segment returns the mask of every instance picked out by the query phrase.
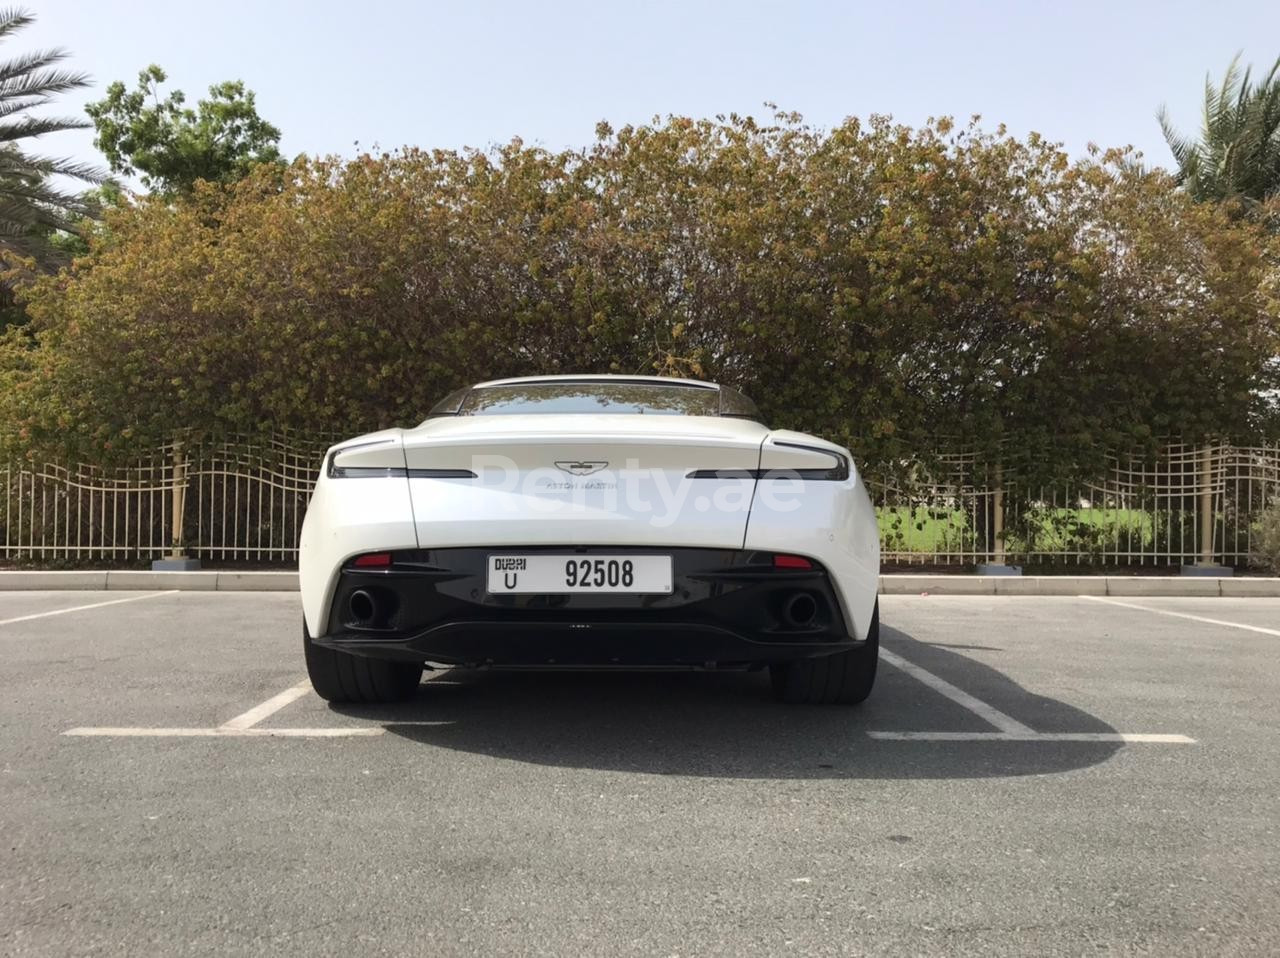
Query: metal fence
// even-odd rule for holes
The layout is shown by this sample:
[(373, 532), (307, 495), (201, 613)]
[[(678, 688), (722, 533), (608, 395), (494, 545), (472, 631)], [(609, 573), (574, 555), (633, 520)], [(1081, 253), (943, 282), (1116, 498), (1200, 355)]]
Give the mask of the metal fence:
[(917, 472), (906, 482), (869, 483), (880, 521), (884, 561), (902, 563), (937, 563), (1014, 562), (1154, 567), (1214, 561), (1233, 566), (1247, 565), (1253, 555), (1257, 521), (1261, 510), (1280, 501), (1280, 445), (1188, 444), (1166, 444), (1157, 456), (1107, 454), (1106, 466), (1094, 480), (1070, 485), (1032, 486), (971, 454), (943, 455), (931, 473)]
[[(1073, 486), (1027, 488), (1017, 477), (966, 453), (935, 457), (933, 468), (898, 469), (910, 479), (868, 482), (878, 511), (885, 562), (912, 564), (963, 564), (987, 561), (1157, 567), (1212, 560), (1235, 566), (1249, 563), (1258, 513), (1280, 498), (1280, 445), (1167, 445), (1155, 459), (1113, 454), (1098, 479)], [(126, 468), (110, 470), (89, 466), (6, 467), (0, 473), (0, 558), (40, 563), (135, 562), (159, 558), (178, 548), (208, 562), (295, 563), (298, 537), (309, 494), (329, 439), (279, 436), (196, 445), (175, 444), (160, 448)]]
[(157, 449), (129, 467), (110, 469), (52, 464), (35, 467), (8, 466), (2, 473), (3, 514), (0, 518), (0, 559), (133, 561), (155, 559), (179, 551), (211, 562), (295, 563), (298, 537), (312, 486), (329, 440), (281, 436), (196, 445), (172, 444)]

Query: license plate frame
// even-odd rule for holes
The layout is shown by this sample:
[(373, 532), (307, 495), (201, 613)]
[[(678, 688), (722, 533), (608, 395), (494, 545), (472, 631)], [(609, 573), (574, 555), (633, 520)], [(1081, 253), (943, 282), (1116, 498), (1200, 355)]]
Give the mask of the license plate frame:
[[(489, 554), (486, 567), (486, 590), (490, 595), (555, 594), (618, 595), (671, 594), (674, 588), (672, 555), (666, 554), (544, 554), (511, 552)], [(575, 564), (571, 572), (566, 564), (571, 562)]]

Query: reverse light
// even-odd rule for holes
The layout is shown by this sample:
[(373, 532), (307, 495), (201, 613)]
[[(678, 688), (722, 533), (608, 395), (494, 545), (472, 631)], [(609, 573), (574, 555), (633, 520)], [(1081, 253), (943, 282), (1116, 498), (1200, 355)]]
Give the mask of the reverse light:
[(384, 552), (382, 553), (372, 553), (359, 556), (355, 559), (353, 565), (357, 568), (388, 568), (392, 563), (392, 557), (391, 553)]
[(776, 554), (773, 558), (773, 564), (774, 568), (783, 569), (813, 569), (812, 562), (808, 559), (800, 556), (784, 554)]

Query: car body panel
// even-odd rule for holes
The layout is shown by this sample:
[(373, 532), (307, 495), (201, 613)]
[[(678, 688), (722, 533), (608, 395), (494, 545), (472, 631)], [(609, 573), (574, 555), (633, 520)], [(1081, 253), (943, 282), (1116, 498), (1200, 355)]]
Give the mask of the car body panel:
[[(846, 620), (857, 635), (865, 635), (869, 629), (879, 585), (880, 543), (876, 516), (868, 493), (858, 473), (851, 468), (848, 479), (841, 481), (810, 481), (763, 474), (758, 482), (743, 547), (749, 549), (785, 551), (819, 559), (832, 572)], [(762, 464), (767, 468), (805, 468), (804, 463), (796, 459), (797, 446), (826, 450), (850, 458), (849, 450), (807, 434), (783, 430), (771, 431), (762, 453)]]
[[(666, 593), (489, 593), (486, 587), (491, 548), (444, 548), (395, 553), (387, 568), (344, 568), (324, 632), (315, 640), (321, 645), (355, 654), (464, 665), (539, 666), (625, 663), (697, 666), (713, 659), (724, 664), (798, 658), (828, 653), (857, 644), (840, 612), (830, 575), (820, 566), (776, 570), (766, 555), (742, 550), (628, 546), (623, 552), (632, 557), (660, 555), (671, 559), (673, 589)], [(523, 556), (572, 554), (574, 562), (617, 552), (610, 547), (523, 546), (517, 551)], [(787, 618), (788, 600), (800, 593), (810, 597), (812, 614), (802, 622)], [(356, 620), (349, 599), (359, 590), (374, 603), (375, 615)]]
[[(879, 537), (871, 502), (845, 448), (803, 433), (770, 429), (756, 421), (726, 416), (537, 413), (441, 416), (408, 430), (385, 430), (336, 445), (328, 453), (303, 524), (299, 564), (304, 612), (310, 634), (322, 642), (332, 628), (335, 591), (353, 556), (376, 551), (565, 549), (724, 550), (741, 552), (747, 562), (777, 552), (809, 557), (820, 568), (850, 642), (867, 637), (878, 585)], [(646, 616), (638, 606), (633, 628), (642, 630)], [(582, 603), (566, 606), (570, 620)], [(619, 615), (630, 606), (619, 600)]]
[[(614, 415), (522, 415), (433, 420), (403, 436), (420, 547), (427, 548), (561, 544), (687, 546), (741, 548), (754, 482), (749, 478), (689, 479), (694, 469), (754, 470), (758, 467), (761, 443), (768, 431), (758, 423), (707, 417)], [(477, 476), (469, 480), (415, 477), (413, 469), (456, 466), (469, 467)]]

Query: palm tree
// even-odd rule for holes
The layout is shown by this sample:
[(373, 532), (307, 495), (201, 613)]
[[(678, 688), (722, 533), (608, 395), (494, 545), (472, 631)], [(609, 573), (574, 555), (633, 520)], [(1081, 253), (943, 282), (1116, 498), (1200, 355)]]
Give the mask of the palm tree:
[(1177, 163), (1179, 182), (1198, 200), (1238, 199), (1250, 206), (1280, 194), (1280, 58), (1259, 82), (1253, 82), (1250, 68), (1241, 69), (1237, 53), (1217, 88), (1206, 76), (1203, 125), (1198, 138), (1184, 136), (1174, 127), (1164, 106), (1157, 113), (1165, 137)]
[[(108, 174), (95, 167), (69, 159), (35, 155), (24, 150), (23, 143), (46, 134), (88, 127), (89, 122), (72, 118), (31, 116), (31, 111), (52, 101), (59, 94), (89, 85), (88, 75), (56, 68), (69, 54), (61, 48), (28, 52), (0, 63), (0, 254), (7, 252), (34, 258), (40, 267), (53, 266), (61, 257), (51, 238), (59, 232), (76, 233), (83, 218), (93, 212), (86, 200), (57, 186), (51, 177), (58, 176), (93, 184), (105, 183)], [(35, 21), (35, 17), (22, 9), (0, 9), (0, 42), (6, 39)]]

